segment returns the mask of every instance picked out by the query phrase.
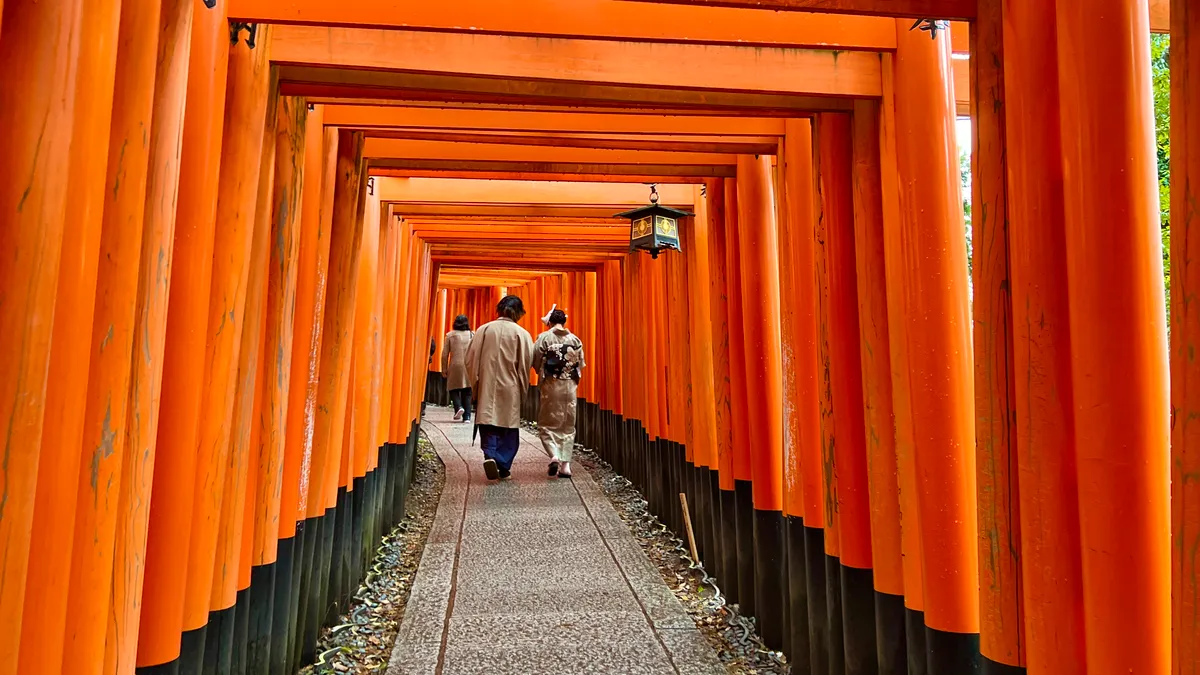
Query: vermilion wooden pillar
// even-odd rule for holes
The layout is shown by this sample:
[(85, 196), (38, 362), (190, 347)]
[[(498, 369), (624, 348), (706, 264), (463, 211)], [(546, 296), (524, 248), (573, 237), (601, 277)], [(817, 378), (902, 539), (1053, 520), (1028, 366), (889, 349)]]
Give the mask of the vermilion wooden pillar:
[(338, 131), (337, 173), (334, 178), (333, 222), (330, 232), (329, 282), (326, 300), (313, 445), (313, 481), (310, 485), (309, 502), (310, 516), (315, 516), (314, 507), (322, 513), (336, 497), (336, 482), (341, 454), (340, 441), (344, 432), (345, 409), (348, 386), (348, 362), (352, 348), (354, 305), (363, 226), (361, 220), (357, 218), (362, 141), (361, 135), (348, 131)]
[(971, 110), (973, 122), (972, 185), (972, 223), (973, 323), (979, 535), (981, 652), (989, 667), (1020, 668), (1025, 664), (1025, 641), (1021, 559), (1015, 403), (1014, 314), (1011, 291), (1008, 200), (1006, 168), (1004, 48), (1002, 36), (1001, 0), (978, 2), (979, 18), (971, 27), (971, 50), (981, 58), (971, 60)]
[(1144, 0), (1056, 1), (1060, 106), (1063, 156), (1067, 270), (1081, 534), (1085, 638), (1089, 672), (1166, 672), (1170, 666), (1170, 625), (1169, 386), (1150, 65), (1148, 3)]
[(961, 673), (978, 667), (979, 600), (976, 483), (974, 447), (974, 405), (966, 250), (954, 128), (955, 116), (949, 41), (944, 34), (934, 41), (925, 31), (910, 31), (910, 21), (897, 20), (897, 50), (895, 58), (895, 112), (901, 212), (900, 227), (904, 265), (905, 320), (897, 327), (907, 337), (915, 444), (915, 461), (924, 558), (926, 636), (930, 675)]
[[(4, 487), (4, 508), (0, 523), (0, 539), (3, 543), (3, 586), (0, 590), (0, 622), (5, 650), (16, 657), (21, 641), (22, 619), (35, 505), (57, 289), (72, 159), (71, 144), (76, 102), (76, 65), (79, 56), (82, 2), (11, 3), (1, 14), (4, 29), (0, 36), (0, 147), (6, 148), (0, 163), (0, 245), (7, 254), (0, 266), (0, 407), (6, 423), (5, 459), (0, 474)], [(17, 673), (17, 658), (0, 667), (1, 673)], [(98, 91), (112, 84), (103, 80), (82, 83)], [(72, 453), (75, 447), (55, 449)]]
[(405, 324), (402, 356), (396, 365), (398, 370), (396, 385), (399, 389), (397, 416), (400, 438), (406, 438), (411, 431), (412, 392), (414, 360), (418, 358), (423, 348), (419, 345), (417, 308), (419, 299), (421, 262), (423, 243), (414, 235), (410, 235), (408, 262), (408, 274), (403, 297), (405, 310), (403, 318)]
[(830, 579), (830, 585), (839, 584), (840, 600), (829, 602), (832, 609), (840, 603), (843, 649), (846, 673), (865, 673), (874, 670), (876, 643), (872, 573), (871, 520), (863, 402), (863, 381), (858, 310), (859, 295), (855, 255), (855, 209), (853, 193), (853, 151), (850, 116), (843, 114), (821, 114), (816, 120), (820, 163), (820, 190), (829, 303), (823, 317), (828, 323), (829, 381), (833, 423), (833, 443), (826, 448), (831, 493), (834, 497), (838, 543), (838, 579)]
[(825, 514), (823, 509), (819, 387), (820, 383), (817, 323), (817, 289), (814, 229), (814, 174), (811, 120), (797, 119), (785, 122), (783, 166), (786, 219), (780, 235), (781, 254), (780, 269), (784, 317), (785, 429), (785, 512), (788, 517), (788, 568), (792, 623), (791, 658), (801, 664), (807, 664), (816, 672), (827, 671), (827, 635), (819, 629), (826, 624), (823, 573), (819, 590), (809, 573), (824, 569), (824, 530)]
[[(307, 119), (304, 149), (305, 179), (300, 200), (300, 223), (292, 352), (283, 356), (291, 360), (292, 379), (288, 391), (280, 499), (277, 588), (272, 624), (271, 673), (287, 673), (294, 659), (304, 599), (302, 580), (306, 567), (303, 556), (311, 547), (310, 534), (307, 530), (307, 498), (312, 450), (312, 424), (315, 411), (324, 307), (325, 281), (328, 265), (329, 237), (318, 234), (327, 231), (322, 220), (321, 206), (325, 183), (332, 180), (336, 146), (327, 154), (327, 140), (336, 143), (336, 132), (323, 130), (323, 106), (314, 106)], [(290, 565), (291, 575), (285, 574)]]
[[(814, 629), (822, 636), (817, 659), (825, 659), (831, 672), (841, 672), (845, 670), (840, 579), (841, 536), (839, 530), (839, 520), (836, 465), (836, 420), (834, 414), (831, 293), (831, 279), (829, 247), (829, 219), (825, 216), (826, 199), (823, 193), (826, 188), (824, 175), (828, 170), (825, 149), (820, 147), (820, 136), (817, 132), (818, 122), (814, 121), (813, 167), (815, 172), (814, 227), (812, 234), (814, 245), (818, 363), (819, 380), (818, 391), (821, 441), (817, 448), (814, 466), (818, 468), (816, 493), (823, 511), (823, 555), (810, 559), (810, 587), (815, 586), (812, 598), (822, 616)], [(817, 542), (813, 542), (815, 554)]]
[(90, 28), (81, 32), (75, 90), (75, 118), (71, 138), (69, 174), (64, 193), (74, 196), (71, 217), (65, 218), (45, 402), (45, 410), (29, 558), (39, 562), (29, 567), (21, 623), (40, 628), (21, 631), (18, 672), (61, 673), (68, 594), (77, 484), (83, 460), (80, 452), (87, 391), (84, 381), (92, 356), (88, 341), (78, 338), (92, 323), (95, 304), (99, 250), (104, 204), (104, 169), (108, 150), (120, 9), (119, 2), (82, 2), (81, 22)]
[[(177, 495), (180, 489), (190, 492), (194, 481), (196, 432), (199, 425), (205, 342), (213, 256), (213, 247), (228, 61), (226, 5), (220, 5), (210, 10), (196, 0), (189, 61), (179, 182), (189, 188), (180, 190), (176, 215), (160, 406), (156, 445), (167, 450), (155, 456), (155, 489), (161, 494)], [(181, 568), (149, 563), (163, 555), (178, 556), (179, 538), (189, 533), (184, 529), (163, 532), (156, 521), (168, 513), (168, 508), (151, 509), (147, 550), (147, 574), (158, 575), (147, 579), (152, 592), (143, 592), (144, 606), (158, 606), (158, 590), (183, 583)], [(154, 625), (146, 630), (139, 629), (139, 652), (165, 663), (170, 657), (157, 655), (177, 650), (179, 646), (160, 647)], [(139, 656), (138, 665), (153, 665), (154, 660), (146, 663)], [(182, 558), (173, 558), (175, 565), (182, 565)], [(172, 644), (178, 641), (177, 635), (168, 638)]]
[[(205, 362), (208, 376), (205, 380), (197, 442), (196, 479), (192, 488), (190, 512), (180, 510), (170, 527), (192, 529), (187, 549), (187, 585), (184, 600), (181, 667), (187, 668), (201, 659), (213, 583), (213, 567), (233, 418), (252, 249), (264, 136), (264, 121), (274, 112), (273, 85), (268, 66), (270, 39), (269, 27), (264, 27), (253, 50), (242, 40), (230, 47), (225, 125), (221, 165)], [(173, 502), (188, 494), (186, 489), (162, 501)]]
[(854, 236), (857, 279), (860, 350), (870, 515), (870, 524), (878, 669), (881, 674), (906, 673), (908, 669), (903, 597), (904, 587), (901, 539), (900, 497), (898, 484), (890, 352), (887, 348), (889, 335), (884, 245), (884, 226), (880, 137), (880, 104), (863, 100), (855, 102), (851, 121)]
[[(1091, 672), (1085, 653), (1079, 511), (1065, 242), (1062, 151), (1059, 111), (1056, 17), (1052, 4), (1023, 1), (1005, 3), (1003, 48), (1008, 205), (1007, 230), (1011, 267), (1013, 372), (1020, 375), (1014, 379), (1015, 456), (1020, 500), (1020, 562), (1023, 615), (1023, 663), (1032, 673), (1051, 672), (1073, 675)], [(1007, 538), (996, 543), (1005, 561), (1014, 551)], [(976, 325), (977, 341), (980, 330), (998, 333), (1001, 327)], [(994, 241), (1004, 233), (993, 227)]]
[(704, 563), (709, 571), (716, 572), (718, 545), (713, 533), (720, 522), (713, 518), (713, 508), (719, 496), (716, 486), (716, 402), (714, 398), (713, 363), (713, 327), (711, 318), (710, 243), (711, 216), (705, 187), (704, 193), (698, 186), (695, 190), (696, 215), (684, 224), (682, 245), (687, 267), (688, 317), (691, 381), (689, 405), (692, 413), (691, 445), (702, 501), (692, 508), (700, 513), (699, 517), (704, 524)]
[(1200, 486), (1188, 478), (1200, 470), (1200, 427), (1195, 418), (1200, 409), (1200, 364), (1190, 355), (1200, 326), (1200, 308), (1184, 299), (1200, 287), (1200, 266), (1191, 265), (1200, 244), (1200, 236), (1193, 236), (1189, 195), (1197, 194), (1200, 181), (1200, 108), (1196, 104), (1200, 90), (1200, 12), (1194, 3), (1176, 1), (1170, 5), (1171, 29), (1170, 61), (1171, 81), (1171, 213), (1171, 284), (1170, 307), (1172, 426), (1172, 523), (1173, 673), (1185, 673), (1200, 666), (1200, 566), (1189, 551), (1200, 538), (1200, 499), (1196, 498)]
[(908, 339), (904, 324), (907, 311), (905, 255), (901, 232), (900, 177), (898, 167), (895, 109), (895, 72), (893, 55), (882, 55), (883, 92), (880, 125), (880, 152), (884, 255), (887, 296), (888, 339), (892, 378), (892, 404), (895, 423), (895, 443), (897, 459), (897, 480), (900, 496), (901, 542), (903, 561), (905, 628), (909, 672), (923, 673), (927, 670), (924, 610), (924, 571), (920, 514), (917, 485)]
[(782, 338), (779, 273), (778, 237), (771, 157), (738, 155), (738, 188), (740, 281), (744, 310), (741, 315), (744, 351), (743, 365), (746, 375), (746, 427), (753, 482), (753, 537), (755, 553), (755, 606), (759, 629), (767, 645), (780, 650), (784, 645), (784, 598), (777, 590), (785, 584), (784, 523), (782, 514), (783, 408)]
[(393, 383), (392, 387), (390, 440), (394, 443), (402, 443), (408, 434), (408, 428), (402, 413), (404, 404), (405, 370), (411, 348), (409, 337), (410, 312), (407, 310), (411, 284), (414, 278), (413, 267), (413, 239), (410, 226), (401, 219), (398, 224), (400, 232), (400, 267), (397, 297), (402, 306), (398, 311), (396, 330)]
[[(260, 360), (263, 370), (258, 407), (261, 413), (251, 421), (259, 427), (257, 440), (258, 464), (252, 466), (253, 483), (248, 501), (253, 501), (252, 519), (248, 525), (252, 530), (252, 546), (254, 622), (251, 627), (249, 648), (252, 654), (270, 650), (270, 644), (256, 644), (263, 638), (258, 617), (258, 603), (269, 606), (267, 598), (259, 595), (259, 591), (270, 577), (264, 567), (277, 562), (281, 535), (284, 468), (289, 408), (293, 387), (304, 387), (308, 381), (294, 365), (296, 317), (301, 315), (298, 294), (303, 209), (307, 193), (305, 182), (309, 174), (308, 134), (310, 130), (308, 104), (301, 98), (281, 97), (276, 122), (277, 127), (272, 199), (270, 203), (270, 238), (279, 245), (271, 248), (267, 276), (263, 355)], [(290, 567), (282, 564), (276, 568), (274, 587), (290, 587)], [(314, 161), (311, 180), (319, 186), (319, 161)], [(289, 535), (295, 521), (294, 506), (288, 506)], [(268, 618), (264, 627), (268, 636), (273, 629)]]
[(735, 338), (730, 334), (727, 252), (729, 234), (726, 215), (727, 206), (724, 179), (716, 179), (706, 182), (709, 214), (710, 238), (709, 252), (713, 349), (712, 354), (714, 387), (716, 440), (715, 444), (716, 464), (719, 480), (719, 513), (714, 513), (714, 517), (719, 523), (721, 556), (718, 571), (724, 585), (723, 590), (732, 603), (741, 600), (737, 580), (736, 502), (733, 462), (734, 428), (732, 418), (730, 341)]
[[(128, 403), (133, 339), (150, 148), (146, 134), (151, 127), (154, 96), (155, 67), (162, 2), (129, 0), (121, 5), (105, 193), (112, 196), (105, 199), (95, 306), (89, 347), (91, 351), (82, 447), (82, 463), (75, 500), (76, 512), (62, 672), (97, 672), (104, 659), (105, 628), (111, 601), (112, 565), (122, 463), (126, 440), (125, 423)], [(17, 25), (6, 17), (5, 25), (12, 29)], [(5, 282), (3, 288), (17, 287)]]
[(224, 483), (218, 514), (208, 620), (205, 629), (205, 662), (215, 662), (220, 670), (232, 661), (235, 639), (235, 606), (240, 576), (241, 545), (244, 539), (246, 505), (250, 482), (249, 467), (258, 461), (259, 447), (255, 439), (261, 417), (254, 414), (262, 399), (262, 345), (269, 262), (276, 240), (272, 239), (272, 225), (276, 147), (276, 130), (281, 106), (277, 96), (272, 95), (268, 103), (256, 189), (256, 201), (246, 282), (247, 288), (241, 330), (231, 423), (223, 477)]
[(727, 317), (730, 334), (728, 345), (732, 439), (732, 467), (735, 497), (735, 523), (738, 558), (737, 563), (740, 609), (748, 615), (756, 615), (754, 583), (755, 565), (754, 561), (753, 522), (754, 518), (751, 455), (747, 388), (749, 384), (749, 375), (746, 370), (745, 339), (737, 335), (746, 307), (741, 278), (741, 253), (739, 192), (737, 179), (729, 178), (724, 181), (725, 201), (725, 238)]
[(148, 523), (155, 463), (158, 418), (176, 218), (185, 105), (195, 0), (173, 0), (163, 3), (160, 22), (148, 175), (135, 322), (129, 409), (126, 416), (127, 456), (123, 464), (116, 526), (111, 605), (108, 614), (104, 663), (88, 672), (130, 672), (135, 668), (148, 536)]

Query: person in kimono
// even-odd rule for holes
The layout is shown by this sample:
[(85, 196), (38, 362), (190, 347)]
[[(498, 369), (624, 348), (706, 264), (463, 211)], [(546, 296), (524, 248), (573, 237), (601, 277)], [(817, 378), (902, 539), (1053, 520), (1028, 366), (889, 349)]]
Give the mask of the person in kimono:
[(455, 410), (454, 419), (457, 421), (470, 422), (472, 410), (471, 399), (472, 393), (467, 378), (467, 354), (474, 334), (470, 329), (469, 318), (465, 315), (458, 315), (453, 322), (453, 330), (446, 334), (443, 348), (441, 370), (446, 382), (451, 403)]
[(538, 414), (538, 433), (545, 450), (551, 459), (548, 468), (548, 475), (563, 478), (571, 478), (571, 461), (576, 429), (577, 387), (585, 363), (582, 341), (565, 327), (567, 316), (563, 310), (554, 307), (543, 320), (549, 329), (540, 334), (534, 346), (533, 366), (539, 374), (540, 407)]
[(483, 469), (489, 481), (508, 477), (519, 446), (522, 401), (529, 384), (533, 353), (533, 342), (529, 333), (516, 323), (526, 314), (521, 299), (515, 296), (506, 296), (497, 305), (497, 319), (481, 326), (470, 343), (467, 354), (467, 380), (476, 396), (476, 423), (485, 459)]

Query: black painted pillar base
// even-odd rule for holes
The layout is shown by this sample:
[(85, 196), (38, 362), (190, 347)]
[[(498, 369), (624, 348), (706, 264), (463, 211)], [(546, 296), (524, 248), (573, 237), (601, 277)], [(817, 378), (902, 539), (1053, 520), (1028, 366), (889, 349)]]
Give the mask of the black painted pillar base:
[(737, 509), (736, 491), (721, 489), (720, 493), (721, 509), (720, 519), (721, 525), (721, 558), (722, 576), (720, 580), (724, 589), (724, 595), (729, 603), (737, 603), (741, 600), (738, 585)]
[[(297, 548), (298, 531), (293, 537), (279, 540), (277, 550), (277, 559), (275, 564), (274, 599), (269, 631), (270, 645), (268, 674), (273, 675), (289, 675), (288, 669), (292, 638), (294, 634), (296, 609), (295, 598), (299, 595), (298, 580), (298, 568), (293, 561)], [(250, 640), (254, 642), (253, 632)]]
[(830, 632), (828, 650), (829, 656), (830, 672), (840, 675), (845, 672), (845, 649), (842, 600), (840, 577), (841, 577), (841, 561), (836, 557), (825, 554), (826, 608)]
[(908, 659), (907, 652), (906, 625), (904, 602), (903, 596), (888, 594), (875, 591), (875, 622), (878, 669), (880, 675), (908, 675), (907, 664)]
[(1026, 675), (1026, 668), (999, 663), (992, 660), (986, 657), (982, 657), (982, 673), (985, 675)]
[(875, 595), (872, 570), (849, 567), (839, 564), (841, 571), (841, 585), (843, 638), (846, 675), (878, 675), (875, 604)]
[(924, 623), (924, 613), (906, 608), (905, 613), (905, 620), (908, 664), (908, 675), (928, 675), (928, 657), (926, 645), (926, 631)]
[(722, 587), (727, 586), (724, 564), (723, 519), (721, 508), (722, 504), (722, 496), (719, 481), (719, 471), (710, 468), (706, 470), (706, 477), (708, 481), (709, 501), (709, 512), (711, 551), (709, 555), (709, 571)]
[(178, 658), (165, 664), (161, 664), (152, 666), (137, 667), (135, 670), (135, 675), (180, 675), (180, 661)]
[(208, 624), (193, 630), (184, 631), (181, 637), (181, 651), (179, 661), (179, 675), (201, 675), (205, 659)]
[(979, 634), (949, 633), (926, 626), (926, 640), (928, 657), (929, 675), (971, 675), (982, 672)]
[(824, 529), (804, 527), (805, 549), (805, 563), (807, 576), (810, 661), (811, 672), (815, 675), (826, 675), (831, 673), (829, 648), (831, 637), (830, 619), (828, 609), (828, 586), (826, 582), (826, 556), (824, 548)]
[(753, 537), (755, 553), (755, 614), (758, 632), (768, 648), (779, 651), (784, 650), (786, 645), (785, 608), (788, 597), (782, 591), (788, 584), (785, 542), (785, 524), (782, 512), (755, 509), (753, 513)]
[(743, 615), (756, 616), (755, 591), (754, 515), (752, 485), (750, 481), (735, 480), (736, 520), (737, 576), (739, 610)]
[(713, 549), (711, 541), (711, 497), (706, 467), (693, 465), (691, 469), (692, 473), (692, 487), (694, 495), (694, 500), (689, 500), (689, 510), (695, 529), (696, 542), (700, 557), (699, 563), (705, 567), (707, 571), (712, 571), (711, 563), (713, 558)]
[[(276, 578), (280, 572), (279, 559), (274, 563), (251, 568), (251, 582), (248, 601), (245, 608), (247, 625), (246, 637), (244, 641), (246, 656), (246, 671), (252, 675), (269, 675), (271, 668), (271, 659), (273, 644), (272, 628), (275, 618), (275, 603), (277, 595)], [(286, 638), (286, 619), (281, 624), (278, 632)], [(280, 540), (276, 551), (281, 552), (288, 540)], [(290, 568), (283, 573), (290, 576)]]
[(785, 540), (788, 577), (787, 582), (787, 593), (789, 620), (784, 651), (793, 665), (792, 672), (796, 675), (806, 675), (810, 673), (811, 667), (807, 564), (805, 554), (805, 530), (802, 518), (787, 516), (785, 520), (786, 534)]

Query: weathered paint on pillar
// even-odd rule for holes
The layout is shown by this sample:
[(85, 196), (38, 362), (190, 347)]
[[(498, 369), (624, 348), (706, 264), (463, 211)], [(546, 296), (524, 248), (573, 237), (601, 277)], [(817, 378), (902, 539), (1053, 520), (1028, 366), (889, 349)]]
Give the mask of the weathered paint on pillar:
[(978, 3), (979, 20), (971, 25), (971, 52), (980, 56), (971, 60), (972, 163), (973, 327), (976, 434), (981, 653), (992, 661), (1009, 666), (1023, 666), (1025, 661), (1017, 457), (1014, 411), (1013, 309), (1009, 268), (1008, 221), (1005, 157), (1005, 106), (1001, 0), (984, 0)]
[(371, 406), (376, 374), (380, 369), (376, 354), (375, 343), (377, 332), (373, 323), (380, 243), (379, 209), (378, 196), (368, 195), (362, 211), (363, 229), (359, 259), (355, 316), (354, 343), (354, 388), (350, 391), (352, 411), (350, 445), (355, 453), (351, 474), (352, 478), (360, 478), (366, 475), (369, 459), (373, 446), (371, 442)]
[[(1062, 150), (1059, 111), (1056, 17), (1052, 4), (1014, 1), (1005, 6), (1003, 65), (1004, 77), (1008, 208), (1007, 229), (1012, 295), (1012, 334), (1014, 385), (1015, 454), (1019, 491), (1021, 589), (1023, 609), (1023, 663), (1032, 673), (1051, 672), (1073, 675), (1091, 672), (1085, 652), (1079, 509), (1065, 241)], [(979, 252), (981, 226), (976, 224), (974, 243)], [(1001, 552), (1012, 546), (1003, 541)], [(976, 323), (976, 334), (985, 329)]]
[[(745, 368), (745, 339), (731, 335), (729, 342), (731, 417), (733, 436), (732, 449), (733, 459), (732, 468), (735, 480), (752, 481), (752, 473), (750, 457), (747, 390), (748, 384), (748, 374)], [(741, 246), (739, 230), (738, 180), (730, 178), (724, 181), (725, 197), (725, 240), (727, 300), (727, 319), (730, 330), (735, 331), (741, 326), (745, 307), (741, 276)]]
[(786, 121), (784, 147), (787, 238), (780, 241), (785, 251), (780, 268), (783, 295), (788, 299), (785, 312), (785, 329), (789, 324), (794, 328), (784, 342), (784, 369), (794, 377), (794, 398), (785, 399), (787, 441), (786, 446), (785, 476), (787, 498), (785, 506), (788, 515), (802, 517), (808, 527), (819, 529), (825, 524), (822, 489), (820, 453), (821, 444), (819, 387), (820, 383), (817, 314), (817, 288), (814, 229), (814, 184), (812, 130), (811, 120)]
[[(251, 419), (258, 427), (257, 464), (251, 471), (255, 478), (253, 485), (252, 565), (263, 565), (275, 562), (280, 534), (283, 468), (291, 387), (295, 381), (304, 386), (305, 378), (293, 378), (293, 361), (297, 298), (301, 222), (307, 163), (308, 107), (304, 99), (280, 96), (276, 124), (273, 189), (270, 205), (270, 256), (267, 277), (265, 331), (262, 358), (261, 414)], [(294, 518), (294, 511), (289, 508), (289, 518)]]
[(917, 505), (917, 484), (914, 454), (915, 450), (907, 334), (904, 325), (907, 303), (903, 287), (905, 282), (904, 251), (901, 236), (900, 178), (898, 171), (894, 84), (894, 55), (886, 54), (882, 56), (884, 97), (881, 109), (880, 132), (881, 184), (883, 208), (883, 232), (888, 322), (896, 453), (897, 457), (897, 479), (900, 495), (901, 541), (904, 581), (904, 604), (907, 609), (917, 612), (924, 611), (924, 596), (923, 557), (921, 547), (920, 511)]
[[(895, 60), (895, 116), (901, 204), (900, 233), (905, 255), (904, 295), (906, 308), (903, 322), (895, 327), (907, 335), (918, 498), (924, 565), (926, 626), (944, 633), (968, 635), (979, 631), (978, 553), (973, 391), (966, 250), (954, 128), (955, 118), (949, 39), (931, 40), (924, 31), (910, 31), (911, 22), (897, 19), (897, 50)], [(968, 647), (955, 643), (951, 653), (967, 658)], [(931, 669), (936, 659), (931, 645)]]
[[(7, 428), (0, 478), (3, 482), (3, 509), (0, 513), (0, 623), (5, 651), (12, 655), (0, 669), (0, 673), (15, 673), (17, 666), (34, 514), (56, 299), (70, 180), (72, 130), (75, 116), (77, 64), (82, 16), (80, 2), (56, 3), (10, 3), (0, 35), (0, 147), (5, 148), (0, 164), (0, 245), (6, 253), (0, 267), (0, 381), (0, 410)], [(104, 88), (105, 82), (90, 82), (88, 86)]]
[(1173, 675), (1182, 675), (1200, 670), (1200, 565), (1193, 553), (1200, 545), (1200, 484), (1196, 479), (1200, 474), (1200, 363), (1195, 358), (1195, 345), (1200, 327), (1200, 306), (1184, 300), (1200, 287), (1200, 265), (1191, 265), (1200, 253), (1200, 239), (1192, 229), (1200, 170), (1200, 90), (1200, 9), (1193, 3), (1176, 0), (1170, 3), (1171, 31), (1170, 57), (1171, 147), (1171, 286), (1170, 303), (1172, 438), (1172, 593)]
[(82, 449), (83, 468), (79, 473), (65, 643), (63, 651), (63, 672), (98, 672), (103, 663), (105, 633), (110, 605), (116, 519), (120, 493), (121, 465), (125, 449), (127, 412), (145, 205), (161, 1), (128, 0), (122, 3), (117, 53), (98, 275), (90, 345), (91, 353)]
[(758, 510), (781, 511), (783, 504), (783, 406), (782, 341), (778, 234), (775, 219), (775, 200), (770, 156), (738, 155), (738, 228), (740, 267), (740, 286), (744, 299), (743, 308), (754, 307), (753, 311), (741, 311), (742, 340), (736, 341), (744, 345), (744, 365), (746, 376), (747, 439), (753, 479), (753, 505)]
[(195, 0), (172, 0), (162, 3), (147, 186), (132, 359), (129, 408), (126, 417), (127, 455), (123, 464), (115, 536), (111, 606), (107, 614), (107, 635), (102, 669), (79, 672), (130, 673), (135, 667), (144, 579), (149, 517), (154, 474), (169, 296), (179, 185), (185, 105)]
[(21, 630), (18, 671), (58, 675), (61, 671), (71, 562), (76, 494), (83, 457), (79, 450), (82, 439), (87, 387), (81, 380), (88, 372), (91, 355), (88, 340), (80, 340), (80, 332), (92, 324), (96, 295), (98, 261), (105, 196), (104, 170), (108, 151), (120, 10), (119, 2), (82, 2), (81, 22), (90, 28), (81, 34), (75, 90), (75, 120), (72, 130), (69, 172), (64, 194), (74, 195), (71, 218), (65, 218), (45, 402), (45, 409), (29, 557), (39, 562), (28, 569), (22, 624), (37, 626), (38, 630)]
[[(175, 522), (173, 526), (192, 530), (187, 548), (187, 586), (184, 597), (183, 631), (195, 630), (207, 624), (213, 580), (213, 566), (224, 488), (224, 479), (234, 416), (234, 405), (255, 220), (266, 114), (274, 114), (273, 84), (269, 67), (270, 26), (260, 28), (257, 46), (252, 50), (242, 41), (230, 47), (225, 124), (219, 190), (205, 362), (209, 376), (205, 379), (197, 444), (197, 460), (190, 518)], [(187, 495), (185, 490), (174, 499)]]
[(883, 231), (884, 225), (880, 157), (880, 106), (875, 101), (855, 101), (851, 122), (854, 231), (863, 403), (869, 491), (871, 546), (874, 589), (896, 597), (904, 594), (901, 541), (900, 501), (897, 471), (887, 304)]
[(838, 553), (843, 566), (859, 569), (870, 569), (872, 559), (868, 476), (863, 401), (863, 388), (854, 233), (853, 164), (850, 115), (822, 113), (817, 120), (817, 134), (820, 153), (820, 187), (829, 296), (828, 323), (830, 381), (835, 443), (827, 450), (826, 463), (832, 453), (833, 472), (828, 478), (836, 484), (836, 518), (839, 541)]
[[(191, 503), (175, 502), (181, 490), (191, 493), (195, 472), (195, 446), (199, 420), (207, 326), (228, 63), (226, 3), (220, 3), (211, 11), (195, 0), (193, 35), (190, 48), (179, 183), (188, 188), (179, 191), (176, 216), (158, 428), (156, 446), (164, 450), (156, 455), (149, 521), (144, 582), (155, 591), (144, 597), (139, 630), (139, 652), (167, 661), (167, 654), (178, 648), (178, 620), (173, 636), (157, 633), (160, 593), (182, 601), (183, 566), (186, 554), (187, 528), (164, 529), (159, 520), (172, 517), (174, 508), (186, 506), (190, 515)], [(159, 640), (165, 639), (175, 646), (156, 648)], [(152, 665), (160, 661), (143, 662), (139, 656), (138, 665)], [(175, 617), (181, 612), (177, 603), (171, 612)], [(172, 561), (165, 565), (158, 562), (163, 556)], [(178, 593), (167, 589), (180, 586)]]
[(219, 508), (209, 604), (210, 612), (231, 608), (236, 600), (241, 544), (243, 537), (245, 508), (251, 460), (257, 461), (258, 445), (252, 443), (252, 435), (259, 422), (254, 413), (262, 385), (261, 344), (271, 252), (276, 243), (272, 236), (273, 200), (278, 116), (282, 109), (277, 97), (272, 96), (266, 112), (257, 182), (256, 201), (246, 282), (246, 295), (240, 334), (231, 430), (225, 455), (224, 486)]
[[(815, 493), (820, 495), (823, 518), (825, 554), (837, 557), (840, 553), (840, 537), (838, 527), (838, 504), (836, 472), (836, 428), (834, 412), (832, 351), (831, 346), (831, 303), (829, 253), (828, 216), (824, 213), (826, 199), (823, 193), (826, 188), (824, 174), (827, 170), (826, 149), (822, 147), (818, 126), (820, 122), (814, 120), (813, 166), (816, 173), (814, 204), (814, 258), (816, 266), (816, 310), (818, 361), (818, 396), (820, 420), (819, 427), (821, 438), (815, 463), (819, 470), (819, 488)], [(806, 523), (812, 528), (814, 523)]]
[(311, 459), (325, 307), (329, 249), (329, 220), (325, 215), (324, 196), (330, 191), (336, 165), (337, 135), (334, 129), (325, 130), (323, 124), (323, 107), (318, 106), (309, 116), (305, 144), (305, 165), (314, 167), (301, 195), (301, 230), (298, 256), (296, 313), (293, 328), (292, 370), (295, 378), (289, 390), (280, 521), (280, 538), (295, 535), (295, 524), (309, 517), (308, 494), (311, 481)]
[(710, 289), (713, 347), (712, 357), (714, 384), (716, 441), (715, 448), (720, 488), (727, 491), (734, 489), (733, 456), (733, 430), (731, 396), (731, 369), (729, 320), (727, 274), (727, 241), (729, 234), (726, 215), (726, 192), (723, 179), (714, 179), (706, 182), (709, 211), (710, 237)]
[(1056, 3), (1061, 127), (1062, 133), (1067, 264), (1079, 497), (1086, 645), (1089, 672), (1167, 672), (1171, 661), (1169, 453), (1169, 380), (1152, 103), (1148, 8), (1145, 0), (1060, 1)]
[[(707, 197), (698, 186), (695, 190), (696, 216), (687, 221), (682, 229), (683, 239), (681, 243), (687, 264), (690, 344), (690, 361), (692, 377), (690, 402), (693, 418), (692, 443), (694, 447), (694, 462), (698, 466), (716, 469), (716, 402), (714, 396), (713, 365), (713, 327), (711, 319), (710, 245), (711, 213)], [(598, 322), (605, 321), (603, 316), (595, 316)]]
[(336, 500), (336, 488), (331, 495), (324, 492), (329, 489), (325, 478), (331, 475), (336, 482), (341, 449), (333, 443), (341, 438), (334, 427), (340, 422), (344, 425), (344, 412), (348, 381), (347, 373), (350, 354), (357, 269), (362, 233), (362, 221), (356, 217), (362, 152), (362, 134), (349, 131), (338, 131), (337, 170), (334, 178), (333, 219), (330, 231), (329, 277), (321, 351), (311, 470), (308, 503), (310, 517), (323, 514), (331, 498)]

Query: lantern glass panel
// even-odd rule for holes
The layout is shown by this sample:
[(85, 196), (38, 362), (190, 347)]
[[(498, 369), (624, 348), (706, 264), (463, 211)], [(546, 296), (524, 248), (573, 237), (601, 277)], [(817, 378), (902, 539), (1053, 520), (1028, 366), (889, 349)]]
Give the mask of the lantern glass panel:
[(659, 235), (673, 238), (677, 236), (676, 223), (676, 219), (658, 214), (655, 218), (655, 224), (656, 230)]

